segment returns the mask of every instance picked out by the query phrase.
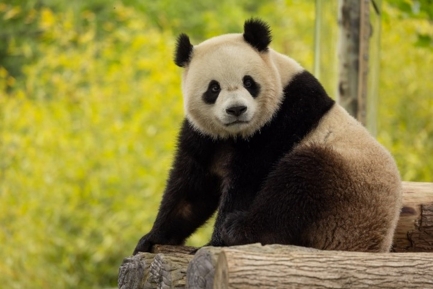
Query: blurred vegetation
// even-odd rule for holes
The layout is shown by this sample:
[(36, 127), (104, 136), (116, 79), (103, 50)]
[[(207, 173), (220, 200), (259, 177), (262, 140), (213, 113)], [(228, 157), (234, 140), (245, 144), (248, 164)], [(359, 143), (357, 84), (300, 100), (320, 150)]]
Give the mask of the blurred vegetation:
[[(117, 270), (123, 258), (131, 253), (139, 237), (150, 229), (155, 217), (171, 162), (178, 129), (183, 116), (180, 86), (180, 70), (172, 62), (175, 37), (179, 32), (187, 32), (195, 43), (217, 34), (241, 31), (244, 19), (257, 15), (271, 24), (274, 32), (274, 48), (293, 57), (311, 71), (313, 58), (314, 1), (289, 0), (281, 1), (237, 1), (235, 6), (227, 0), (215, 1), (115, 1), (7, 0), (0, 3), (0, 282), (5, 288), (100, 288), (115, 287), (117, 283)], [(384, 5), (385, 13), (383, 25), (379, 111), (379, 140), (395, 155), (404, 180), (431, 181), (433, 170), (433, 121), (433, 83), (428, 79), (433, 73), (433, 55), (428, 47), (417, 45), (419, 33), (431, 35), (433, 31), (430, 20), (422, 17), (405, 17), (400, 7)], [(209, 224), (189, 239), (188, 244), (198, 246), (206, 242), (212, 228)]]
[[(433, 21), (433, 0), (395, 0), (388, 3), (399, 10), (399, 17), (402, 19), (412, 19), (427, 20), (431, 24)], [(417, 39), (415, 44), (420, 47), (423, 47), (433, 49), (433, 30), (419, 27), (415, 32)]]

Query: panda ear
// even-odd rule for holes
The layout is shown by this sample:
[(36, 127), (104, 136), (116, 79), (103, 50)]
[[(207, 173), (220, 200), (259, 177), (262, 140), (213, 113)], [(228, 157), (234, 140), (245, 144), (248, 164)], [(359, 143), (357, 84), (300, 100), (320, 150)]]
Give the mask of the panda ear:
[(190, 42), (189, 38), (185, 33), (184, 35), (183, 33), (178, 36), (177, 41), (174, 60), (175, 64), (180, 67), (185, 67), (190, 62), (192, 55), (193, 50), (193, 46)]
[(265, 22), (259, 19), (252, 18), (246, 21), (244, 25), (244, 32), (243, 36), (246, 42), (250, 44), (251, 46), (255, 48), (260, 52), (264, 52), (268, 50), (268, 46), (271, 42), (272, 39), (271, 32), (269, 25)]

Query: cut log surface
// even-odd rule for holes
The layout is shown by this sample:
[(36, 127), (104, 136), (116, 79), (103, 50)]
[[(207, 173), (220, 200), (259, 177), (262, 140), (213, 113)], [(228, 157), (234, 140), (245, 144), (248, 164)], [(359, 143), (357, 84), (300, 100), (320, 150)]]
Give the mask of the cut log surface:
[(155, 245), (151, 253), (140, 253), (131, 257), (125, 258), (119, 270), (118, 283), (118, 288), (123, 289), (142, 289), (165, 288), (185, 288), (186, 269), (190, 260), (195, 256), (190, 253), (196, 249), (192, 247), (183, 246)]
[(204, 288), (211, 289), (213, 285), (213, 277), (215, 272), (215, 268), (217, 261), (219, 252), (221, 251), (221, 247), (204, 247), (197, 251), (197, 252), (192, 260), (188, 266), (186, 279), (187, 279), (188, 288)]
[(395, 233), (394, 240), (393, 251), (398, 252), (433, 252), (433, 183), (425, 183), (403, 182), (403, 206)]
[(214, 279), (214, 288), (433, 288), (433, 253), (365, 253), (332, 251), (298, 252), (294, 251), (282, 253), (278, 251), (250, 252), (248, 254), (244, 251), (225, 247), (219, 254)]
[[(151, 264), (148, 282), (143, 288), (185, 288), (186, 282), (185, 278), (186, 274), (186, 270), (189, 262), (194, 256), (180, 253), (174, 253), (170, 254), (157, 254)], [(155, 283), (157, 286), (153, 287)]]
[(141, 253), (131, 257), (125, 258), (119, 270), (118, 281), (118, 289), (142, 289), (148, 278), (150, 266), (154, 258), (155, 254), (149, 253)]

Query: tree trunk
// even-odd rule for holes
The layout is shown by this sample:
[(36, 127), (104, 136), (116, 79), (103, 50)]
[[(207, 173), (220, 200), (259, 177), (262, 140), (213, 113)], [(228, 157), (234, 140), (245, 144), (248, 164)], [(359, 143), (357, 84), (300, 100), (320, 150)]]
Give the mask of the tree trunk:
[(354, 117), (357, 118), (358, 110), (358, 93), (359, 71), (360, 34), (360, 0), (339, 0), (338, 18), (339, 34), (338, 48), (339, 70), (338, 93), (337, 101)]
[(225, 248), (219, 254), (214, 279), (214, 288), (365, 288), (369, 287), (376, 288), (433, 288), (433, 253), (370, 253), (331, 251), (317, 251), (313, 252), (289, 251), (282, 252), (278, 250), (258, 252), (247, 252), (230, 248)]

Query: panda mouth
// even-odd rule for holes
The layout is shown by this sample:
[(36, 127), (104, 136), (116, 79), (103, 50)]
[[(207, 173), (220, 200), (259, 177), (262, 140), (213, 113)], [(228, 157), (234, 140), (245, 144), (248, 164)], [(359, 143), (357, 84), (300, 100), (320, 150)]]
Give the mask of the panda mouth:
[(227, 127), (235, 125), (246, 124), (248, 123), (248, 121), (236, 120), (235, 121), (225, 124), (226, 128)]

